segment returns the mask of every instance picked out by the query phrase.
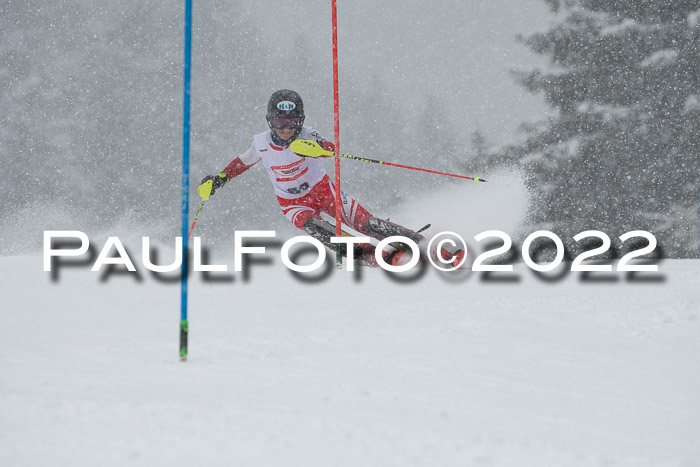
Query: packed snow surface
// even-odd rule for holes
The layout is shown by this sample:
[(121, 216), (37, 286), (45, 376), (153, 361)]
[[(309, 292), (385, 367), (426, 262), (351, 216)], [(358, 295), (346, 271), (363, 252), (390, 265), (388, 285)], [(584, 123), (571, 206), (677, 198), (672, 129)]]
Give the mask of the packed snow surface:
[(68, 465), (443, 466), (491, 465), (504, 466), (700, 466), (700, 263), (696, 260), (664, 260), (656, 273), (640, 273), (631, 278), (621, 273), (565, 274), (557, 280), (543, 281), (520, 262), (512, 273), (494, 273), (490, 278), (467, 272), (389, 275), (380, 269), (359, 268), (355, 273), (331, 267), (326, 274), (309, 273), (313, 281), (300, 280), (281, 264), (278, 251), (270, 247), (269, 262), (251, 264), (247, 274), (233, 271), (233, 260), (222, 252), (215, 262), (229, 265), (229, 273), (212, 273), (217, 282), (195, 273), (190, 282), (190, 359), (184, 363), (178, 361), (179, 283), (157, 280), (135, 259), (140, 274), (90, 272), (90, 264), (58, 268), (58, 275), (43, 271), (41, 255), (0, 257), (3, 319), (0, 361), (0, 465)]

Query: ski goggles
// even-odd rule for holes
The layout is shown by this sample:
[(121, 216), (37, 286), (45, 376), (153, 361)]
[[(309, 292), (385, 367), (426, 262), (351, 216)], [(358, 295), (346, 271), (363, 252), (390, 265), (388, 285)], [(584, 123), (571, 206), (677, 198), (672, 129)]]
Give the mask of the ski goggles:
[(271, 120), (271, 126), (276, 129), (283, 129), (287, 128), (296, 129), (300, 128), (302, 124), (302, 118), (275, 118)]

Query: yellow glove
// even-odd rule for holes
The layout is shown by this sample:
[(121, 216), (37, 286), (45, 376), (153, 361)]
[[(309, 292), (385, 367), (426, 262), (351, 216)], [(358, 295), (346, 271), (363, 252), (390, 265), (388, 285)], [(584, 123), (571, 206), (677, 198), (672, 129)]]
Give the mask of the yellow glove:
[(223, 172), (215, 175), (209, 175), (204, 178), (198, 188), (198, 192), (203, 201), (209, 200), (210, 196), (214, 194), (217, 189), (225, 185), (229, 181), (229, 177)]

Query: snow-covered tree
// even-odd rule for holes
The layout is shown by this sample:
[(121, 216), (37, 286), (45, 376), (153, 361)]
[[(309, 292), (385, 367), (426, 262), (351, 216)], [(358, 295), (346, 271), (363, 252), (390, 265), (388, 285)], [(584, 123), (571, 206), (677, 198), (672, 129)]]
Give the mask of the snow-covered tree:
[(551, 66), (547, 70), (536, 69), (520, 74), (519, 78), (529, 91), (541, 94), (556, 111), (551, 120), (530, 127), (526, 141), (509, 149), (509, 156), (515, 158), (525, 169), (532, 194), (531, 225), (549, 227), (573, 245), (572, 235), (587, 229), (603, 230), (613, 238), (629, 230), (644, 229), (655, 234), (666, 256), (686, 257), (697, 255), (697, 212), (700, 199), (700, 2), (696, 0), (546, 0), (557, 18), (549, 30), (520, 39), (534, 51), (549, 58)]

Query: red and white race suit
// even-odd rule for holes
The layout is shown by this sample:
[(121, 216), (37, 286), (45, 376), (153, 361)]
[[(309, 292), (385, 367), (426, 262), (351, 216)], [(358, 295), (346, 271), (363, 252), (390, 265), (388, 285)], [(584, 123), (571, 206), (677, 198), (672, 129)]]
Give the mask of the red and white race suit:
[[(324, 212), (335, 217), (335, 187), (325, 169), (321, 159), (298, 156), (290, 150), (289, 146), (281, 147), (274, 144), (271, 137), (271, 129), (254, 136), (252, 145), (246, 152), (232, 161), (223, 171), (231, 179), (241, 174), (257, 163), (262, 161), (284, 214), (297, 227), (301, 229), (310, 217), (320, 218), (320, 213)], [(341, 191), (341, 204), (342, 222), (365, 235), (365, 222), (372, 216), (354, 199)], [(299, 139), (311, 139), (321, 143), (325, 141), (318, 133), (304, 125), (299, 135)]]

